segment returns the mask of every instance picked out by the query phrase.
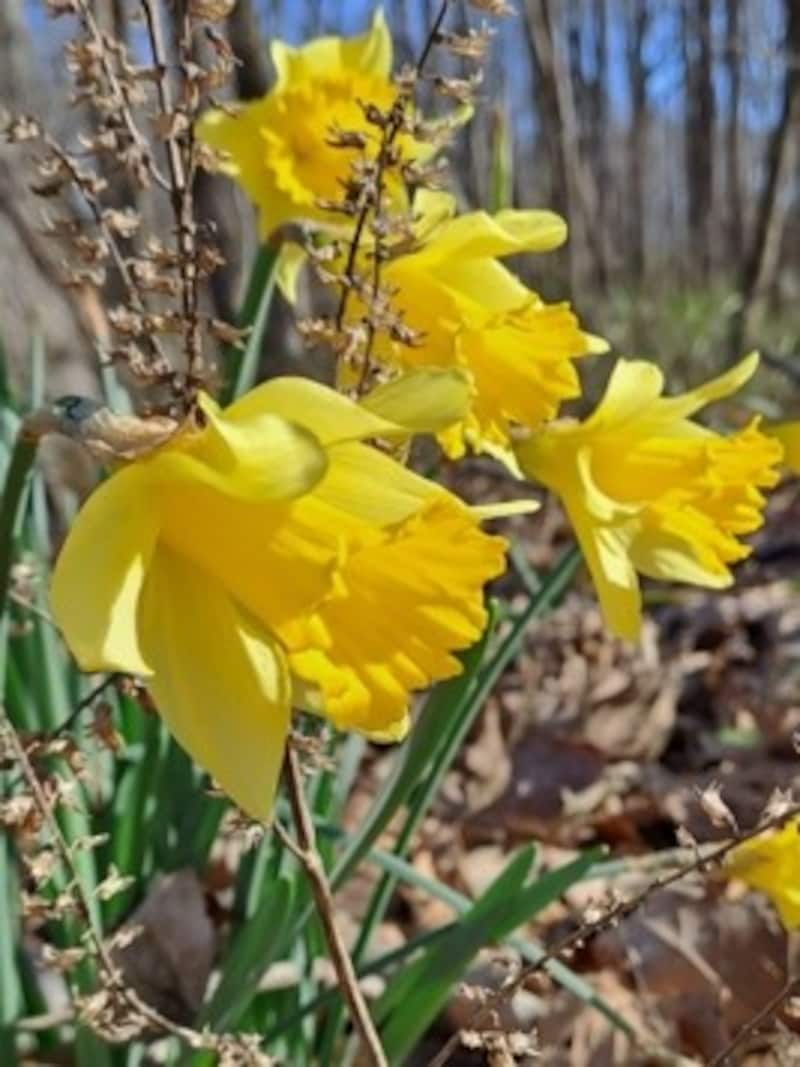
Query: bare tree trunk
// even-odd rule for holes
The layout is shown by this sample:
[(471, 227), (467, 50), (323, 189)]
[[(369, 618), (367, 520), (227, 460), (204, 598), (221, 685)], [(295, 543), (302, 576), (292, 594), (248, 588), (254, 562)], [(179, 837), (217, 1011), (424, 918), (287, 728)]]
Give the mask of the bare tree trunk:
[(580, 150), (580, 131), (571, 75), (557, 35), (553, 14), (553, 0), (527, 0), (526, 11), (531, 51), (540, 80), (541, 90), (539, 115), (544, 116), (548, 112), (549, 137), (557, 182), (563, 190), (567, 217), (571, 232), (569, 253), (570, 279), (573, 294), (578, 292), (587, 273), (587, 248), (591, 248), (595, 264), (606, 261), (603, 248), (604, 237), (596, 225), (596, 192), (591, 176), (585, 169)]
[(683, 11), (683, 32), (685, 71), (686, 113), (686, 159), (688, 219), (691, 248), (695, 257), (695, 273), (703, 282), (708, 280), (713, 264), (713, 234), (712, 215), (713, 205), (714, 127), (715, 108), (713, 87), (711, 25), (711, 0), (685, 0)]
[(744, 205), (742, 185), (742, 162), (740, 116), (740, 106), (742, 86), (741, 67), (741, 0), (726, 0), (726, 28), (725, 61), (728, 73), (729, 109), (726, 131), (727, 204), (727, 249), (731, 264), (738, 264), (744, 246), (745, 230)]
[[(224, 264), (210, 276), (209, 289), (215, 312), (222, 319), (233, 322), (237, 313), (244, 265), (255, 250), (248, 246), (247, 236), (251, 230), (252, 211), (229, 179), (199, 169), (196, 176), (194, 194), (197, 214), (200, 219), (213, 225), (217, 244), (224, 258)], [(263, 96), (269, 88), (269, 70), (266, 45), (261, 35), (255, 9), (251, 0), (238, 0), (227, 20), (228, 39), (238, 62), (235, 73), (237, 98), (247, 100)]]
[(800, 4), (795, 0), (784, 0), (786, 19), (785, 74), (782, 112), (769, 146), (766, 183), (757, 211), (753, 241), (743, 266), (740, 286), (741, 296), (741, 309), (732, 319), (731, 331), (730, 358), (736, 358), (743, 348), (751, 343), (761, 306), (775, 280), (778, 271), (783, 232), (789, 209), (789, 198), (786, 194), (793, 172), (797, 170), (798, 148), (798, 127), (800, 123)]
[(648, 72), (644, 60), (644, 45), (649, 23), (649, 13), (646, 0), (634, 0), (633, 10), (629, 11), (627, 50), (628, 79), (631, 104), (631, 116), (627, 140), (629, 192), (627, 222), (627, 237), (629, 252), (630, 275), (637, 283), (644, 279), (647, 269), (647, 259), (645, 225), (646, 212), (645, 195), (645, 179), (648, 154), (649, 122), (649, 109), (647, 95)]
[(238, 0), (228, 19), (228, 37), (234, 52), (240, 63), (236, 70), (237, 94), (240, 99), (250, 99), (262, 96), (266, 93), (269, 83), (269, 69), (265, 44), (262, 38), (252, 0)]
[(592, 116), (591, 121), (591, 148), (594, 170), (597, 177), (596, 184), (597, 196), (596, 213), (598, 229), (603, 236), (604, 255), (599, 266), (599, 281), (603, 290), (607, 289), (611, 273), (615, 268), (612, 243), (610, 239), (610, 190), (611, 178), (609, 162), (609, 140), (611, 134), (609, 116), (609, 97), (605, 80), (608, 67), (608, 16), (606, 0), (595, 0), (591, 7), (594, 20), (594, 63), (595, 73), (591, 91)]

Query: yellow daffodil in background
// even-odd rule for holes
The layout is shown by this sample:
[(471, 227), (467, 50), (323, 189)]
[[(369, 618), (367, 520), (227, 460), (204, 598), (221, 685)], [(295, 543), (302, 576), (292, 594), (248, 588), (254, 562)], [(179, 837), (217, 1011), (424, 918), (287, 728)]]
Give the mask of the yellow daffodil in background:
[(197, 126), (198, 137), (221, 154), (221, 169), (237, 180), (258, 208), (261, 236), (267, 236), (286, 221), (312, 220), (329, 224), (342, 221), (318, 205), (319, 199), (340, 201), (352, 162), (361, 154), (357, 145), (351, 148), (336, 147), (330, 142), (336, 130), (360, 133), (377, 151), (379, 128), (367, 122), (360, 102), (367, 102), (381, 109), (389, 109), (398, 92), (391, 81), (392, 41), (381, 9), (376, 10), (370, 30), (354, 38), (320, 37), (297, 49), (276, 41), (270, 49), (278, 80), (262, 99), (207, 112)]
[(264, 819), (271, 808), (293, 702), (325, 714), (336, 724), (383, 740), (400, 739), (407, 728), (409, 693), (461, 670), (453, 651), (470, 645), (484, 628), (483, 584), (503, 570), (504, 541), (481, 532), (476, 515), (446, 490), (414, 474), (362, 440), (401, 437), (422, 428), (438, 430), (462, 412), (469, 393), (463, 375), (427, 373), (389, 384), (360, 406), (309, 379), (282, 378), (260, 386), (223, 411), (207, 396), (200, 396), (200, 426), (183, 430), (157, 450), (117, 470), (88, 498), (70, 532), (55, 568), (51, 608), (82, 669), (130, 672), (144, 677), (168, 726), (183, 746), (248, 813)]
[(745, 383), (755, 371), (758, 359), (754, 353), (728, 372), (687, 393), (672, 397), (662, 397), (663, 375), (655, 365), (642, 361), (617, 361), (600, 405), (586, 421), (557, 423), (517, 444), (515, 451), (521, 470), (559, 495), (572, 523), (595, 584), (607, 624), (619, 636), (636, 640), (641, 626), (641, 599), (637, 574), (714, 588), (726, 587), (733, 581), (728, 565), (748, 556), (750, 549), (736, 538), (761, 527), (765, 501), (760, 489), (775, 485), (782, 446), (759, 430), (757, 420), (726, 438), (689, 420), (707, 403), (728, 396)]
[(800, 928), (800, 820), (796, 816), (779, 829), (767, 832), (742, 843), (732, 850), (726, 863), (726, 873), (768, 896), (778, 913), (782, 923), (789, 930)]
[(419, 334), (416, 343), (378, 346), (376, 356), (404, 368), (423, 366), (460, 367), (469, 372), (476, 392), (467, 417), (439, 438), (452, 459), (464, 454), (465, 446), (507, 446), (510, 427), (516, 423), (534, 429), (555, 415), (562, 400), (580, 395), (579, 378), (571, 360), (588, 353), (606, 351), (607, 344), (583, 332), (567, 303), (547, 304), (499, 261), (501, 257), (528, 252), (544, 252), (557, 248), (567, 238), (565, 221), (549, 211), (503, 210), (492, 216), (482, 211), (456, 216), (452, 197), (422, 192), (414, 203), (419, 216), (420, 248), (388, 261), (382, 274), (385, 285), (395, 291), (394, 306), (404, 314), (404, 322)]

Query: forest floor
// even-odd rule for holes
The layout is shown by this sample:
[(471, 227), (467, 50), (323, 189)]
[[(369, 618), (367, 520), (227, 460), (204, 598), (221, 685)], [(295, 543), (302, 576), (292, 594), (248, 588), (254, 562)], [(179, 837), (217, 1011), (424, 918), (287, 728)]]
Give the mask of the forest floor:
[[(726, 828), (712, 825), (702, 792), (715, 784), (740, 827), (754, 827), (774, 792), (800, 786), (800, 596), (797, 579), (800, 556), (800, 483), (788, 482), (773, 496), (769, 519), (732, 591), (721, 594), (647, 589), (648, 617), (639, 647), (609, 637), (585, 576), (550, 617), (530, 627), (524, 652), (513, 664), (483, 711), (434, 811), (421, 830), (411, 858), (418, 870), (472, 896), (500, 871), (514, 847), (535, 840), (544, 866), (562, 861), (588, 845), (605, 845), (608, 860), (620, 860), (611, 876), (580, 884), (524, 933), (550, 946), (576, 926), (591, 905), (641, 892), (691, 838), (702, 844), (726, 837)], [(786, 986), (793, 948), (766, 900), (713, 872), (689, 874), (671, 888), (652, 892), (632, 916), (589, 940), (568, 962), (643, 1037), (636, 1048), (600, 1014), (538, 974), (512, 1001), (507, 1027), (537, 1031), (541, 1063), (561, 1067), (599, 1067), (662, 1062), (710, 1064), (737, 1032)], [(779, 1010), (725, 1061), (762, 1067), (800, 1062), (800, 999), (785, 998)], [(405, 888), (379, 934), (385, 948), (452, 918), (448, 906)], [(562, 550), (568, 533), (556, 507), (513, 523), (532, 567), (545, 571)], [(456, 1026), (469, 1026), (475, 1007), (468, 993), (457, 998), (413, 1063), (425, 1064)], [(378, 756), (351, 807), (354, 822), (369, 803), (389, 757)], [(476, 985), (495, 986), (505, 973), (501, 953), (486, 953), (472, 976)], [(642, 1057), (641, 1046), (649, 1043), (678, 1055), (673, 1059)], [(450, 1062), (469, 1066), (486, 1060), (463, 1049)], [(343, 905), (357, 921), (360, 900), (357, 890)], [(472, 486), (482, 500), (493, 492), (491, 484)], [(501, 592), (513, 596), (513, 574)]]

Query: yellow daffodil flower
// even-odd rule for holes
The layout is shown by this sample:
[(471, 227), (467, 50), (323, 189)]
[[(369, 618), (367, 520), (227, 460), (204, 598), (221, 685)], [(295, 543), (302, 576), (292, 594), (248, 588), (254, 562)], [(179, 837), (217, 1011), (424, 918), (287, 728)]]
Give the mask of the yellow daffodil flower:
[(765, 501), (760, 489), (775, 485), (782, 446), (759, 430), (757, 419), (727, 438), (689, 420), (706, 404), (731, 394), (752, 376), (759, 360), (754, 353), (730, 371), (683, 395), (663, 397), (663, 375), (655, 365), (642, 361), (617, 361), (603, 398), (593, 414), (583, 422), (556, 423), (516, 444), (515, 453), (523, 472), (558, 493), (571, 520), (596, 588), (605, 620), (615, 634), (634, 641), (641, 632), (641, 599), (637, 573), (655, 578), (723, 589), (733, 581), (728, 565), (746, 557), (751, 550), (736, 538), (761, 527)]
[(360, 155), (359, 147), (335, 147), (331, 142), (336, 129), (362, 135), (375, 156), (381, 131), (365, 119), (362, 102), (388, 110), (398, 92), (391, 80), (392, 42), (382, 11), (378, 9), (368, 32), (350, 39), (331, 36), (318, 38), (297, 49), (274, 41), (270, 52), (278, 76), (273, 87), (262, 99), (230, 107), (209, 110), (200, 120), (196, 130), (201, 140), (221, 154), (221, 170), (236, 179), (259, 209), (260, 231), (264, 237), (288, 221), (316, 221), (329, 225), (341, 220), (319, 206), (319, 199), (340, 201), (352, 162)]
[(482, 211), (455, 216), (455, 204), (450, 196), (422, 192), (417, 199), (419, 248), (387, 261), (381, 278), (388, 289), (395, 292), (394, 307), (403, 312), (405, 323), (420, 334), (412, 346), (399, 343), (378, 345), (376, 357), (403, 368), (424, 366), (459, 367), (469, 372), (474, 385), (474, 400), (465, 419), (439, 437), (452, 459), (464, 454), (465, 447), (506, 446), (512, 424), (535, 428), (555, 415), (562, 400), (580, 395), (580, 384), (572, 360), (587, 353), (607, 351), (607, 344), (582, 332), (567, 303), (547, 304), (499, 261), (502, 257), (527, 252), (546, 252), (559, 246), (566, 238), (566, 223), (550, 211), (504, 210), (492, 216)]
[(428, 373), (377, 390), (362, 406), (307, 379), (279, 378), (260, 386), (223, 411), (205, 394), (199, 400), (202, 427), (183, 430), (155, 451), (116, 470), (85, 502), (58, 558), (52, 585), (52, 610), (73, 653), (84, 671), (127, 671), (144, 677), (169, 728), (187, 750), (249, 814), (262, 819), (269, 816), (293, 703), (327, 715), (335, 724), (384, 740), (400, 739), (407, 728), (409, 693), (461, 670), (453, 652), (471, 645), (485, 626), (482, 585), (503, 570), (504, 541), (481, 532), (476, 515), (449, 492), (411, 472), (363, 440), (401, 438), (419, 429), (423, 418), (434, 431), (461, 413), (469, 395), (463, 375)]
[(742, 881), (752, 888), (763, 892), (774, 905), (785, 928), (791, 930), (800, 928), (800, 818), (791, 818), (781, 829), (770, 831), (741, 843), (730, 852), (726, 865), (726, 874)]

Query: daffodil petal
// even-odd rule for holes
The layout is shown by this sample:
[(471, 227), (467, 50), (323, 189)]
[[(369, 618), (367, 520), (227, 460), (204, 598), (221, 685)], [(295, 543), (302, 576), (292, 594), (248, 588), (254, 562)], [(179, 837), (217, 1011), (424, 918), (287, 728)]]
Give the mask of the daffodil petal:
[(762, 430), (768, 435), (778, 440), (784, 449), (783, 462), (786, 467), (795, 474), (800, 474), (800, 420), (762, 426)]
[(328, 387), (306, 378), (288, 376), (274, 378), (260, 385), (225, 409), (224, 418), (229, 425), (241, 426), (245, 431), (257, 419), (267, 415), (278, 416), (294, 424), (308, 429), (322, 445), (327, 446), (339, 442), (374, 437), (389, 437), (407, 434), (407, 429), (390, 422)]
[(348, 38), (329, 36), (317, 38), (298, 48), (291, 47), (282, 42), (272, 42), (271, 55), (277, 73), (276, 89), (284, 88), (288, 83), (310, 78), (317, 78), (349, 69), (379, 76), (389, 76), (392, 64), (392, 41), (382, 8), (375, 10), (371, 27), (363, 34)]
[[(316, 686), (311, 684), (296, 676), (292, 677), (293, 706), (297, 709), (319, 716), (325, 716), (325, 702), (323, 692)], [(363, 729), (359, 731), (372, 742), (380, 744), (388, 744), (400, 742), (406, 737), (411, 725), (411, 719), (407, 710), (403, 710), (396, 720), (388, 723), (384, 727), (374, 730)]]
[(397, 743), (405, 739), (409, 731), (411, 724), (411, 719), (409, 714), (405, 711), (397, 720), (378, 730), (369, 730), (363, 731), (366, 737), (375, 744), (390, 744)]
[(272, 627), (285, 618), (309, 610), (330, 591), (339, 554), (341, 538), (349, 532), (345, 518), (317, 504), (313, 492), (290, 502), (256, 502), (222, 494), (201, 483), (193, 486), (184, 483), (165, 493), (161, 504), (163, 541), (177, 554), (181, 554), (225, 587), (246, 610), (266, 627)]
[(224, 479), (223, 486), (227, 494), (260, 500), (287, 500), (307, 492), (323, 477), (327, 466), (327, 455), (320, 442), (309, 429), (273, 414), (256, 414), (244, 424), (228, 417), (208, 396), (201, 394), (199, 403), (206, 421), (204, 429), (191, 448), (191, 458), (203, 462)]
[(442, 492), (407, 522), (387, 531), (382, 538), (353, 548), (341, 566), (341, 591), (321, 603), (314, 612), (287, 622), (278, 631), (288, 651), (291, 672), (322, 691), (326, 716), (339, 726), (374, 734), (394, 729), (407, 710), (410, 692), (460, 672), (461, 664), (451, 653), (475, 642), (486, 622), (482, 585), (503, 570), (505, 542), (482, 532), (466, 508)]
[(420, 254), (421, 259), (448, 263), (466, 259), (488, 259), (527, 252), (544, 252), (558, 247), (566, 240), (567, 226), (561, 217), (550, 211), (534, 210), (508, 210), (499, 212), (493, 216), (483, 211), (470, 212), (443, 222), (436, 232), (436, 238)]
[(704, 566), (693, 551), (693, 546), (664, 529), (656, 531), (641, 531), (635, 538), (630, 547), (631, 562), (640, 573), (653, 579), (687, 583), (706, 588), (719, 589), (730, 587), (734, 579), (727, 567), (718, 565), (715, 569)]
[(610, 427), (617, 428), (642, 415), (649, 405), (661, 397), (664, 381), (662, 372), (656, 365), (648, 361), (619, 359), (614, 365), (602, 399), (592, 415), (582, 424), (586, 432), (597, 433)]
[(406, 429), (411, 433), (434, 433), (442, 430), (463, 418), (469, 410), (474, 389), (469, 374), (460, 369), (442, 370), (434, 368), (422, 368), (405, 374), (374, 389), (362, 399), (361, 406), (383, 419)]
[(159, 710), (172, 733), (192, 757), (211, 774), (242, 809), (256, 819), (268, 819), (281, 769), (290, 715), (290, 686), (282, 652), (278, 646), (237, 607), (220, 583), (162, 545), (154, 554), (142, 597), (139, 619), (142, 646), (154, 672), (149, 685)]
[(724, 872), (730, 877), (736, 877), (749, 886), (766, 894), (778, 911), (781, 921), (788, 931), (800, 927), (800, 820), (795, 816), (783, 826), (766, 832), (739, 844), (727, 855)]
[(335, 512), (352, 515), (365, 522), (382, 527), (396, 524), (415, 514), (426, 501), (446, 494), (440, 486), (414, 473), (377, 449), (358, 443), (347, 443), (331, 447), (329, 468), (326, 477), (315, 490), (313, 498), (323, 502)]
[(134, 466), (118, 471), (91, 494), (78, 513), (56, 562), (50, 593), (52, 613), (80, 667), (86, 671), (118, 671), (146, 675), (150, 673), (150, 666), (140, 646), (135, 623), (137, 606), (158, 533), (158, 520), (147, 496), (148, 483), (141, 470)]
[(440, 225), (453, 217), (457, 210), (457, 202), (455, 197), (450, 193), (444, 190), (421, 188), (414, 199), (414, 235), (418, 241), (425, 243), (432, 234)]
[(534, 513), (541, 509), (541, 502), (533, 499), (506, 501), (483, 505), (474, 505), (470, 507), (471, 513), (481, 521)]
[(628, 553), (629, 540), (625, 530), (611, 526), (600, 526), (586, 520), (585, 515), (579, 508), (572, 510), (567, 506), (585, 560), (590, 571), (605, 623), (614, 635), (633, 642), (638, 640), (641, 632), (641, 596), (638, 579)]
[(659, 414), (669, 419), (688, 418), (710, 403), (730, 396), (750, 380), (758, 368), (759, 356), (757, 352), (752, 352), (726, 372), (681, 395), (662, 398), (659, 404)]
[(608, 341), (602, 337), (583, 331), (583, 337), (586, 342), (587, 347), (586, 349), (587, 353), (595, 355), (608, 353), (611, 347)]

